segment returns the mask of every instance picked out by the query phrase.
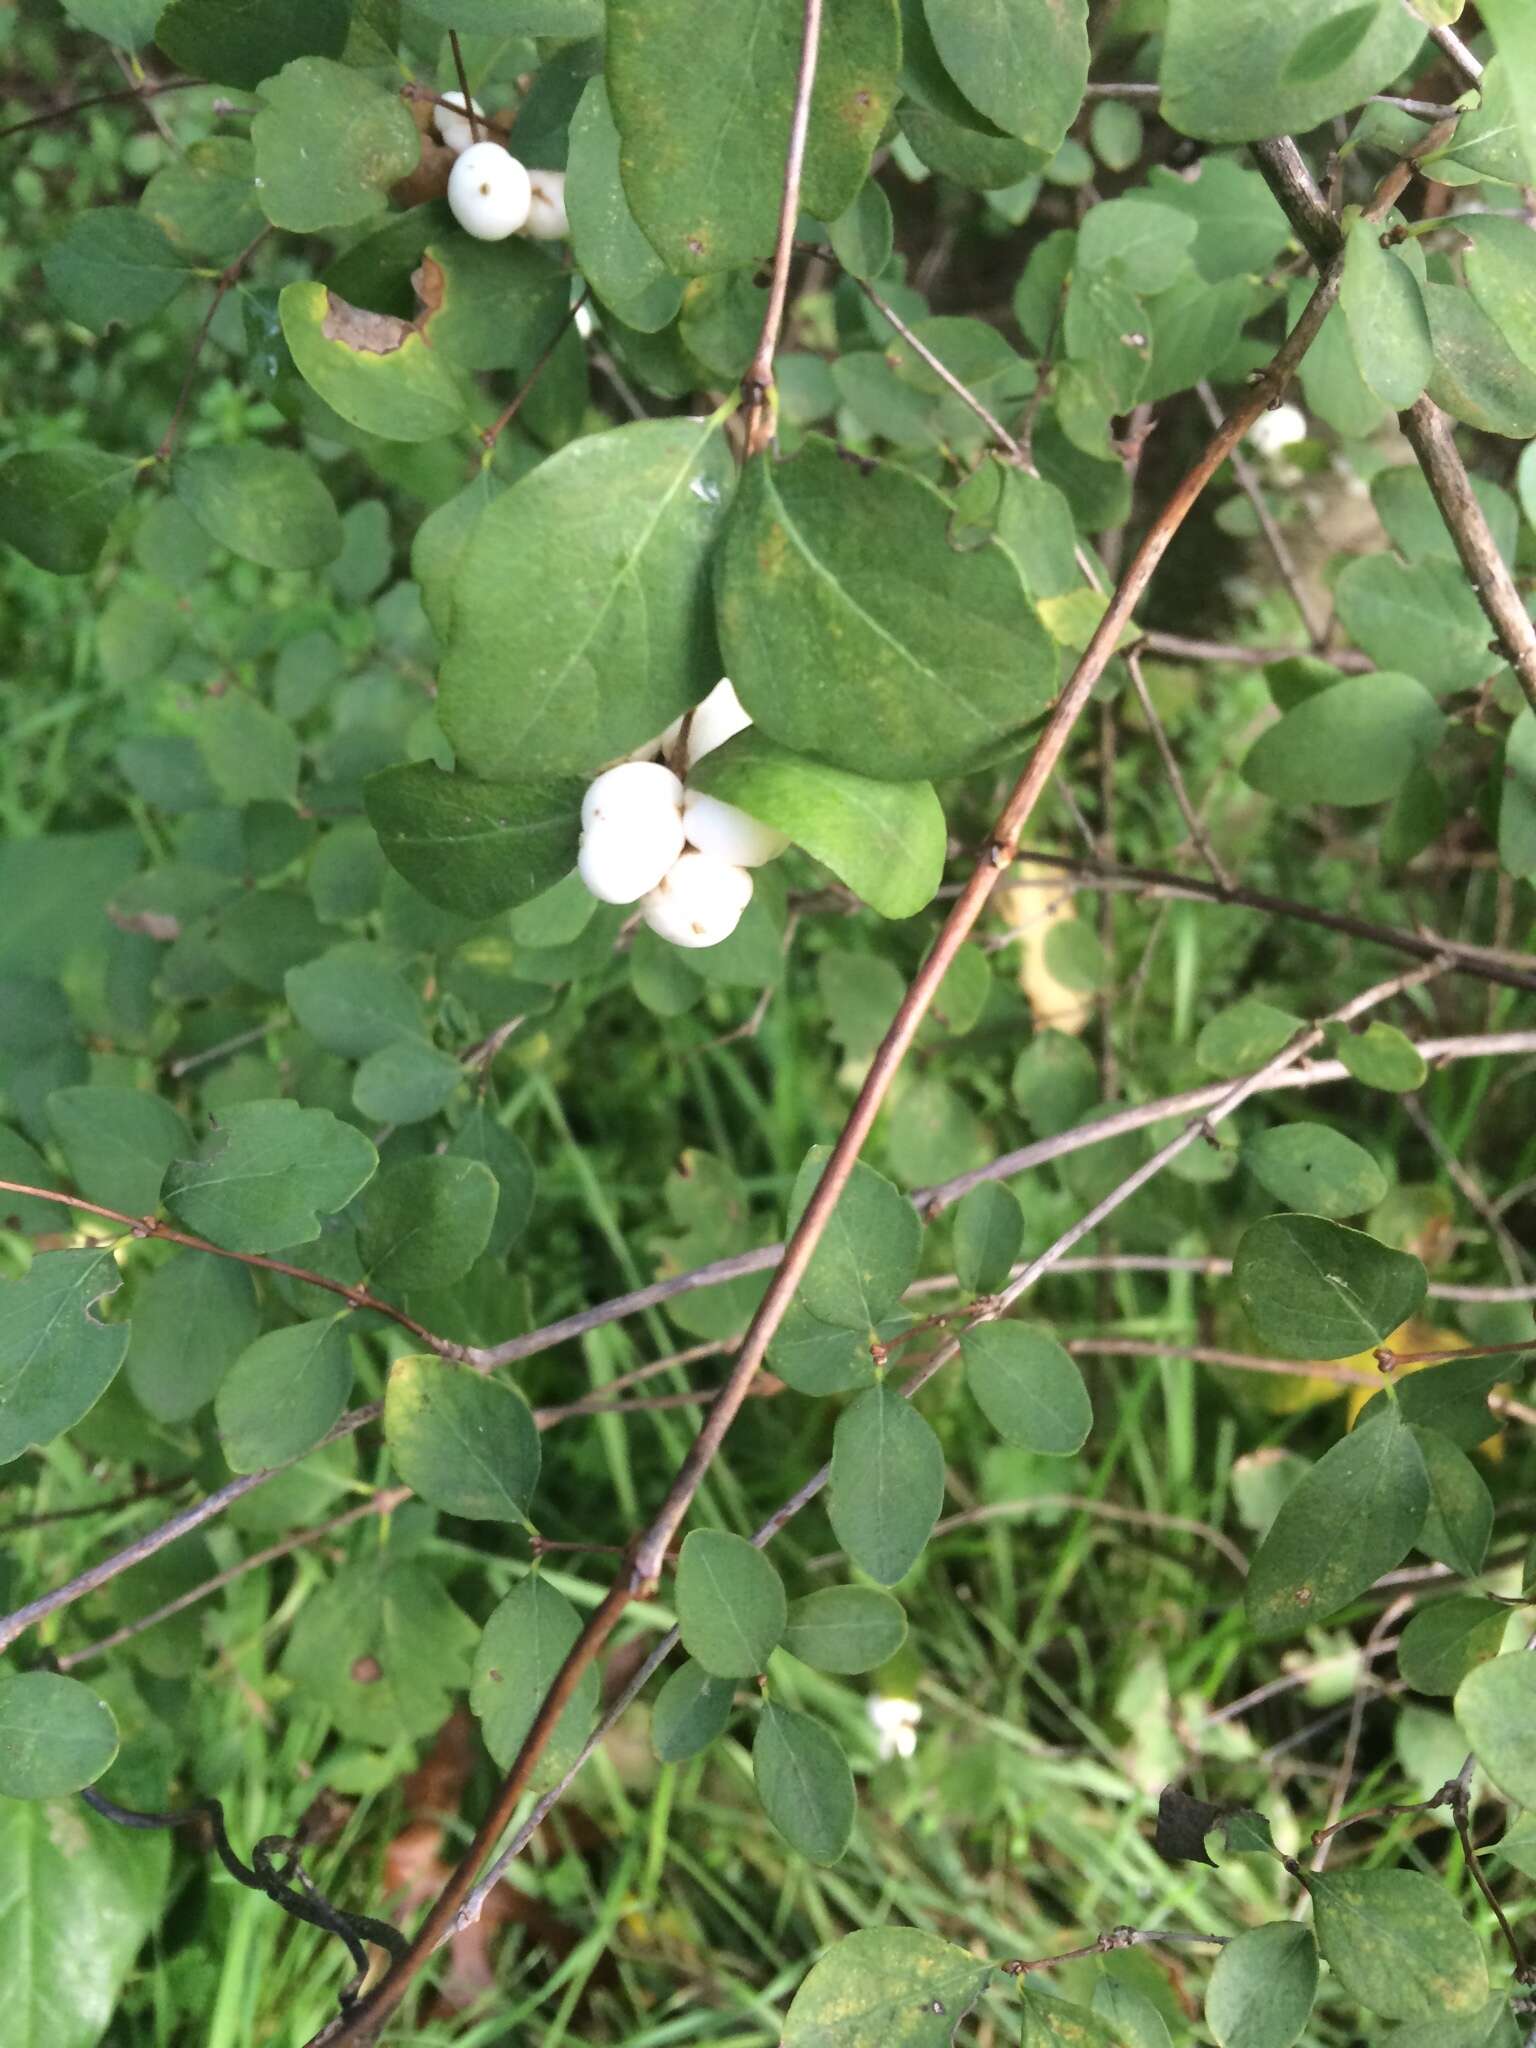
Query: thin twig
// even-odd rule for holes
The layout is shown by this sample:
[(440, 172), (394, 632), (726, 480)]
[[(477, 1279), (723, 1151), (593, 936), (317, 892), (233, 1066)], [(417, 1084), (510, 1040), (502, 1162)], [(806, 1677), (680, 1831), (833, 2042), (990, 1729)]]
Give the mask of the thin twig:
[(1127, 651), (1126, 663), (1141, 710), (1195, 850), (1209, 868), (1224, 894), (1230, 895), (1236, 883), (1221, 861), (1191, 800), (1176, 758), (1147, 686), (1139, 651), (1133, 648)]
[(569, 307), (530, 370), (523, 384), (493, 424), (482, 432), (480, 438), (486, 451), (493, 450), (501, 434), (516, 417), (540, 380), (569, 328), (576, 319), (590, 296), (590, 287), (584, 287), (580, 295)]
[(1162, 869), (1134, 866), (1107, 868), (1099, 861), (1032, 847), (1023, 850), (1023, 859), (1082, 877), (1090, 886), (1122, 887), (1147, 894), (1216, 902), (1330, 930), (1422, 960), (1446, 959), (1453, 971), (1470, 974), (1502, 986), (1536, 992), (1536, 965), (1522, 964), (1527, 956), (1512, 956), (1434, 933), (1412, 932), (1342, 912), (1331, 911), (1241, 885), (1224, 886)]
[(61, 1522), (116, 1512), (133, 1507), (141, 1502), (173, 1492), (190, 1483), (196, 1475), (189, 1472), (168, 1478), (146, 1482), (131, 1492), (102, 1501), (45, 1511), (21, 1517), (0, 1525), (0, 1537), (9, 1537)]
[(1453, 1184), (1483, 1222), (1498, 1249), (1512, 1284), (1519, 1284), (1524, 1280), (1526, 1268), (1520, 1247), (1476, 1179), (1460, 1160), (1424, 1110), (1416, 1094), (1411, 1092), (1402, 1097), (1403, 1108), (1437, 1157)]
[[(1239, 446), (1233, 450), (1230, 459), (1233, 474), (1253, 510), (1265, 542), (1315, 651), (1322, 647), (1328, 637), (1329, 618), (1314, 605), (1290, 549), (1270, 507), (1257, 474)], [(1208, 380), (1200, 379), (1194, 388), (1212, 425), (1220, 423), (1222, 409)]]
[(472, 144), (482, 140), (480, 122), (470, 90), (458, 30), (450, 28), (448, 32), (451, 50), (462, 99), (462, 111), (469, 126)]
[(193, 78), (179, 78), (168, 81), (152, 82), (94, 95), (28, 118), (0, 130), (0, 141), (43, 126), (69, 119), (78, 114), (99, 106), (143, 101), (157, 97), (162, 94), (204, 85), (205, 81)]
[[(1485, 67), (1448, 25), (1428, 26), (1427, 31), (1430, 38), (1474, 86), (1481, 82)], [(1421, 15), (1417, 17), (1423, 26)]]
[[(1041, 1511), (1069, 1510), (1129, 1525), (1196, 1536), (1220, 1552), (1240, 1575), (1248, 1573), (1248, 1560), (1234, 1542), (1213, 1525), (1193, 1518), (1129, 1507), (1077, 1494), (1039, 1494), (1022, 1500), (986, 1503), (938, 1521), (932, 1533), (935, 1539), (960, 1528), (997, 1520), (1011, 1519)], [(827, 1564), (832, 1558), (809, 1559), (809, 1568)]]
[(869, 301), (908, 347), (933, 373), (982, 423), (998, 444), (1019, 466), (1029, 466), (1026, 450), (970, 389), (911, 328), (867, 279), (856, 277), (855, 281)]
[(1231, 1937), (1212, 1933), (1203, 1933), (1190, 1930), (1144, 1929), (1121, 1926), (1106, 1931), (1091, 1942), (1068, 1950), (1031, 1959), (1014, 1959), (997, 1965), (1003, 1973), (1015, 1977), (1089, 1957), (1141, 1946), (1177, 1943), (1191, 1943), (1224, 1946)]
[(195, 374), (214, 319), (224, 299), (237, 282), (248, 260), (274, 230), (267, 224), (222, 271), (216, 281), (212, 298), (196, 333), (173, 413), (156, 452), (155, 461), (168, 462), (173, 453), (189, 399)]
[(1343, 1752), (1334, 1780), (1325, 1826), (1315, 1837), (1310, 1869), (1316, 1874), (1325, 1868), (1330, 1855), (1336, 1827), (1352, 1783), (1368, 1693), (1368, 1662), (1392, 1627), (1414, 1604), (1413, 1596), (1404, 1594), (1390, 1603), (1377, 1618), (1368, 1634), (1362, 1654), (1362, 1662), (1352, 1698), (1348, 1729)]
[[(1265, 667), (1304, 656), (1308, 650), (1301, 648), (1264, 648), (1208, 640), (1149, 629), (1141, 636), (1145, 652), (1172, 660), (1220, 662), (1244, 666)], [(1357, 650), (1338, 649), (1327, 652), (1329, 664), (1344, 673), (1370, 673), (1376, 667), (1368, 656)]]
[[(1449, 419), (1426, 394), (1398, 417), (1481, 605), (1497, 636), (1496, 652), (1509, 662), (1529, 703), (1536, 709), (1536, 628), (1497, 547), (1482, 506), (1476, 498)], [(1291, 137), (1281, 137), (1251, 145), (1258, 166), (1305, 248), (1321, 266), (1336, 260), (1343, 235)], [(1448, 36), (1464, 68), (1477, 63), (1448, 30), (1430, 31), (1445, 49)]]
[(757, 346), (741, 381), (746, 423), (745, 454), (750, 457), (762, 454), (771, 440), (774, 422), (774, 366), (786, 309), (795, 228), (800, 210), (800, 188), (821, 39), (822, 0), (804, 0), (801, 46), (786, 156), (768, 300)]
[(322, 1523), (294, 1533), (254, 1553), (149, 1612), (79, 1650), (57, 1658), (56, 1669), (65, 1674), (100, 1657), (178, 1613), (197, 1604), (236, 1580), (370, 1516), (390, 1513), (411, 1496), (411, 1488), (401, 1486), (384, 1490)]

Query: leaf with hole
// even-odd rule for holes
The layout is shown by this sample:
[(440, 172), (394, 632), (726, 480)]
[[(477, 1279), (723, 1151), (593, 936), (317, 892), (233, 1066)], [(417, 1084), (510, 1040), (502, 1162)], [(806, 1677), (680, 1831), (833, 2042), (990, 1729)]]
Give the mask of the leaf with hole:
[(1242, 1143), (1241, 1161), (1270, 1195), (1294, 1209), (1332, 1219), (1355, 1215), (1374, 1208), (1386, 1195), (1387, 1179), (1369, 1152), (1333, 1127), (1314, 1123), (1279, 1125), (1250, 1134)]

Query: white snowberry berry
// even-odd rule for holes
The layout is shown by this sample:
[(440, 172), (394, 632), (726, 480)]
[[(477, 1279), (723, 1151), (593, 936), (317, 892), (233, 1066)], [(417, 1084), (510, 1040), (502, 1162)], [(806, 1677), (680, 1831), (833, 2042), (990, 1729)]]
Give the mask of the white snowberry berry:
[(532, 200), (524, 231), (531, 239), (556, 240), (568, 239), (570, 230), (565, 198), (566, 174), (561, 171), (533, 169), (530, 173)]
[(459, 153), (448, 179), (448, 203), (460, 225), (475, 238), (493, 241), (508, 238), (526, 223), (531, 205), (531, 182), (526, 168), (498, 143), (482, 140)]
[(600, 773), (585, 791), (580, 813), (583, 831), (600, 822), (641, 828), (663, 812), (680, 812), (683, 799), (683, 783), (670, 769), (656, 761), (625, 761)]
[[(723, 679), (688, 715), (688, 741), (684, 772), (737, 733), (750, 727), (753, 721), (742, 705), (729, 679)], [(681, 735), (684, 722), (681, 718), (672, 723), (662, 736), (662, 754), (671, 759)]]
[[(476, 132), (464, 111), (465, 103), (463, 93), (451, 91), (442, 95), (433, 110), (433, 122), (437, 133), (445, 146), (456, 153), (461, 153), (476, 141)], [(471, 95), (468, 103), (474, 114), (483, 121), (485, 111)]]
[(734, 805), (689, 787), (683, 796), (683, 817), (686, 839), (694, 848), (734, 865), (749, 868), (765, 864), (783, 854), (790, 842), (785, 835)]
[(753, 894), (753, 879), (747, 870), (700, 851), (685, 851), (663, 879), (640, 903), (644, 921), (659, 937), (684, 948), (704, 948), (720, 943), (734, 931)]
[(589, 892), (603, 901), (620, 904), (635, 902), (657, 886), (681, 855), (685, 844), (680, 806), (682, 789), (677, 777), (658, 763), (631, 763), (608, 770), (596, 778), (583, 799), (578, 871)]

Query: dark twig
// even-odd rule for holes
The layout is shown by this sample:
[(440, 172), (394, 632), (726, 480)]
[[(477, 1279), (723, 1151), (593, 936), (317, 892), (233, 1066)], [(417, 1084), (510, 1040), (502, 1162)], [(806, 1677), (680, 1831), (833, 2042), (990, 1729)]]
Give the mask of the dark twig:
[(472, 143), (478, 143), (482, 138), (480, 122), (469, 87), (467, 73), (461, 47), (458, 31), (450, 28), (448, 32), (451, 50), (462, 99), (462, 111), (469, 126)]
[[(1246, 666), (1266, 666), (1295, 659), (1308, 651), (1300, 648), (1266, 648), (1214, 641), (1149, 629), (1142, 635), (1144, 652), (1171, 660), (1218, 662)], [(1326, 657), (1331, 665), (1346, 673), (1369, 673), (1376, 666), (1364, 653), (1349, 649), (1330, 649)]]
[(552, 360), (559, 345), (590, 296), (590, 287), (584, 287), (580, 295), (568, 309), (531, 368), (523, 384), (493, 424), (481, 433), (481, 441), (487, 451), (493, 450), (503, 430), (515, 419)]
[(1132, 648), (1126, 654), (1127, 666), (1140, 707), (1195, 851), (1205, 862), (1223, 893), (1229, 896), (1236, 884), (1222, 863), (1191, 800), (1175, 755), (1148, 689), (1138, 649)]
[(774, 418), (774, 363), (785, 316), (795, 228), (800, 208), (800, 187), (821, 38), (822, 0), (804, 0), (801, 49), (786, 157), (768, 300), (756, 350), (740, 382), (746, 417), (745, 453), (750, 457), (763, 453), (772, 438)]
[(65, 1508), (55, 1509), (21, 1517), (0, 1525), (0, 1537), (13, 1536), (60, 1522), (116, 1512), (135, 1506), (143, 1501), (177, 1491), (191, 1482), (195, 1474), (184, 1473), (174, 1477), (148, 1481), (131, 1492), (103, 1501)]
[(248, 260), (273, 231), (270, 225), (264, 227), (220, 274), (216, 281), (212, 297), (197, 331), (172, 416), (156, 452), (155, 461), (168, 462), (173, 452), (189, 399), (195, 374), (213, 322), (224, 299), (237, 282)]
[[(1314, 649), (1322, 648), (1328, 633), (1328, 618), (1312, 602), (1288, 544), (1269, 505), (1260, 480), (1240, 447), (1233, 449), (1230, 459), (1233, 474), (1252, 508), (1266, 544)], [(1222, 418), (1219, 403), (1209, 381), (1201, 378), (1195, 388), (1206, 415), (1214, 426)]]
[[(365, 1942), (398, 1957), (405, 1948), (405, 1936), (389, 1922), (342, 1911), (330, 1904), (303, 1873), (299, 1860), (300, 1844), (297, 1838), (278, 1835), (264, 1837), (253, 1849), (253, 1865), (247, 1866), (229, 1842), (221, 1803), (215, 1798), (202, 1799), (190, 1808), (166, 1812), (143, 1812), (121, 1806), (89, 1787), (80, 1795), (89, 1808), (112, 1823), (138, 1830), (178, 1830), (195, 1828), (210, 1836), (223, 1867), (238, 1883), (269, 1898), (293, 1918), (320, 1928), (343, 1941), (353, 1961), (355, 1974), (339, 1995), (344, 2009), (354, 2001), (369, 1968)], [(296, 1891), (286, 1880), (297, 1876), (303, 1888)], [(281, 1870), (273, 1864), (277, 1856), (284, 1858)]]
[(1000, 447), (1020, 466), (1031, 467), (1025, 448), (1001, 423), (972, 391), (910, 327), (868, 280), (858, 276), (855, 281), (865, 296), (901, 339), (925, 365), (982, 423)]
[(193, 78), (178, 78), (160, 82), (147, 82), (141, 85), (94, 95), (28, 118), (0, 130), (0, 140), (5, 140), (22, 133), (69, 119), (78, 114), (99, 106), (150, 100), (162, 94), (202, 86), (206, 81)]
[(1146, 1929), (1121, 1926), (1107, 1930), (1091, 1942), (1068, 1950), (1031, 1959), (1014, 1959), (997, 1965), (1005, 1975), (1017, 1977), (1077, 1960), (1141, 1946), (1180, 1943), (1191, 1943), (1224, 1946), (1230, 1937), (1213, 1933), (1203, 1933), (1190, 1930)]

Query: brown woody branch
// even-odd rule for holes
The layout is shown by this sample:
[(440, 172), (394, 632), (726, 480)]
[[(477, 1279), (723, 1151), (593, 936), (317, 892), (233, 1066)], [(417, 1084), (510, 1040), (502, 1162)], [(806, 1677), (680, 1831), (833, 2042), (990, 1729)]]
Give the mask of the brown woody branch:
[(802, 40), (787, 149), (768, 301), (756, 350), (740, 382), (746, 417), (746, 456), (758, 456), (768, 447), (773, 431), (774, 364), (785, 314), (803, 167), (822, 28), (822, 0), (804, 0)]
[[(1411, 445), (1467, 575), (1496, 636), (1496, 652), (1509, 662), (1529, 703), (1536, 709), (1536, 628), (1494, 540), (1487, 518), (1474, 494), (1447, 415), (1426, 394), (1398, 416), (1401, 429)], [(1342, 233), (1292, 138), (1284, 137), (1251, 145), (1258, 166), (1304, 247), (1320, 266), (1334, 261), (1342, 244)]]

